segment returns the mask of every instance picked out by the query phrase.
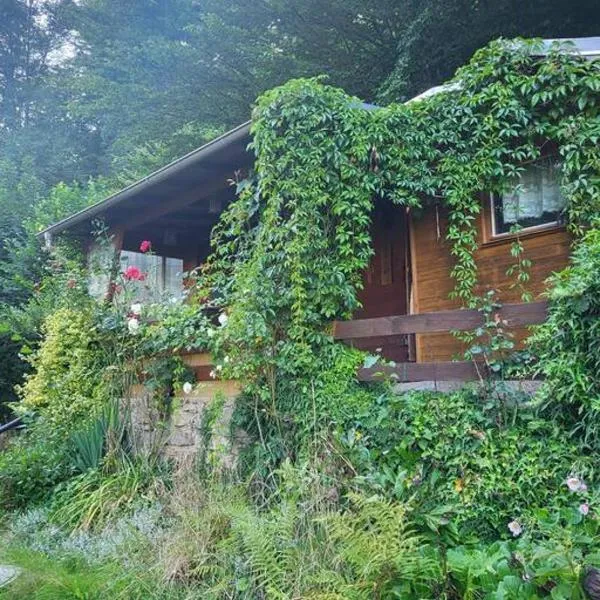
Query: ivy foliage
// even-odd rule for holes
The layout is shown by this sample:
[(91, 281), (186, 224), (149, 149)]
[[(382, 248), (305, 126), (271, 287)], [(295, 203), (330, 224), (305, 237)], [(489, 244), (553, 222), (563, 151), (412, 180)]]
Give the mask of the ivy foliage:
[(600, 229), (594, 228), (587, 232), (573, 253), (571, 265), (551, 278), (550, 307), (547, 321), (537, 329), (530, 342), (539, 360), (539, 369), (545, 380), (538, 396), (545, 414), (564, 423), (567, 428), (584, 440), (586, 446), (597, 449), (600, 436), (597, 425), (600, 408), (600, 382), (598, 377), (600, 359)]
[(561, 187), (567, 200), (565, 219), (576, 238), (592, 225), (600, 210), (600, 118), (600, 62), (588, 61), (557, 44), (544, 56), (539, 41), (499, 40), (480, 50), (442, 92), (417, 101), (376, 109), (316, 79), (293, 81), (260, 97), (255, 110), (252, 127), (256, 160), (254, 177), (239, 184), (240, 195), (228, 208), (214, 234), (215, 252), (208, 267), (208, 284), (220, 303), (228, 307), (229, 319), (217, 348), (230, 359), (229, 375), (250, 383), (274, 415), (282, 377), (295, 394), (320, 394), (319, 384), (332, 366), (328, 325), (333, 319), (350, 317), (359, 304), (357, 294), (372, 251), (370, 243), (370, 215), (374, 202), (391, 202), (412, 211), (437, 204), (448, 210), (447, 236), (455, 262), (452, 273), (455, 283), (453, 294), (467, 306), (476, 306), (479, 292), (475, 254), (478, 245), (476, 220), (481, 208), (478, 193), (484, 190), (500, 192), (514, 184), (524, 165), (550, 151), (558, 153), (562, 166)]
[(401, 499), (411, 498), (424, 514), (445, 516), (462, 534), (471, 533), (485, 538), (509, 535), (505, 525), (513, 519), (532, 520), (537, 510), (551, 508), (561, 509), (570, 506), (574, 499), (563, 482), (571, 472), (589, 477), (593, 470), (593, 462), (581, 454), (575, 441), (566, 438), (564, 430), (552, 421), (540, 419), (522, 398), (505, 393), (504, 404), (471, 389), (451, 394), (416, 392), (404, 394), (384, 393), (365, 411), (356, 413), (339, 438), (360, 475), (359, 480), (369, 491)]

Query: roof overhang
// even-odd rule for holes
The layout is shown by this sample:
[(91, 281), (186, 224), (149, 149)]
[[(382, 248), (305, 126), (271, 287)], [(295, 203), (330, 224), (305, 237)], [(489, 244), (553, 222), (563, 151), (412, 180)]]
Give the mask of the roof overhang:
[(250, 141), (250, 121), (242, 124), (114, 194), (40, 231), (37, 235), (40, 239), (49, 240), (55, 235), (67, 230), (85, 235), (89, 234), (91, 222), (97, 219), (104, 219), (110, 223), (126, 219), (131, 213), (147, 211), (178, 194), (184, 193), (192, 187), (202, 185), (214, 178), (222, 178), (225, 186), (225, 174), (232, 175), (235, 170), (251, 163), (251, 158), (247, 148)]
[[(595, 60), (600, 58), (600, 37), (588, 37), (586, 38), (565, 38), (547, 39), (541, 40), (540, 50), (535, 52), (535, 56), (546, 56), (551, 52), (555, 45), (559, 45), (562, 52), (569, 54), (578, 55), (586, 58), (589, 60)], [(446, 92), (460, 91), (461, 87), (460, 82), (455, 81), (430, 88), (415, 96), (406, 101), (406, 104), (422, 100)], [(520, 42), (514, 42), (510, 41), (511, 47), (515, 47)]]

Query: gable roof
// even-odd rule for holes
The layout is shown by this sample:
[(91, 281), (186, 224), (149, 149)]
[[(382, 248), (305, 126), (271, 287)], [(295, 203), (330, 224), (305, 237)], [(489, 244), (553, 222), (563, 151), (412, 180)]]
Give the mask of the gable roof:
[(99, 217), (112, 209), (150, 209), (147, 203), (141, 206), (139, 201), (141, 197), (151, 198), (158, 195), (168, 187), (173, 194), (175, 188), (171, 185), (166, 185), (167, 182), (172, 182), (177, 175), (183, 184), (188, 185), (194, 181), (200, 181), (216, 168), (223, 167), (232, 155), (237, 157), (244, 154), (250, 139), (250, 121), (238, 126), (178, 159), (153, 172), (116, 193), (46, 228), (37, 234), (39, 238), (45, 238), (90, 222), (94, 217)]
[(554, 38), (542, 40), (543, 47), (546, 52), (550, 51), (552, 44), (556, 42), (572, 45), (572, 50), (568, 49), (565, 51), (591, 57), (600, 57), (600, 37), (596, 36), (597, 37), (573, 38)]

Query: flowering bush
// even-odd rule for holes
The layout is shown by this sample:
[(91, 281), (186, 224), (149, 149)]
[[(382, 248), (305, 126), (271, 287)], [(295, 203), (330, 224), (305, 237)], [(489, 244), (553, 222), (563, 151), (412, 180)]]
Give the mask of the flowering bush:
[(151, 314), (151, 319), (145, 327), (143, 344), (144, 350), (147, 354), (176, 353), (182, 351), (203, 351), (211, 349), (214, 339), (216, 329), (208, 315), (200, 307), (189, 304), (167, 304), (147, 307), (147, 311)]
[(143, 253), (147, 253), (151, 251), (152, 247), (152, 245), (150, 241), (149, 240), (145, 240), (141, 242), (139, 250)]

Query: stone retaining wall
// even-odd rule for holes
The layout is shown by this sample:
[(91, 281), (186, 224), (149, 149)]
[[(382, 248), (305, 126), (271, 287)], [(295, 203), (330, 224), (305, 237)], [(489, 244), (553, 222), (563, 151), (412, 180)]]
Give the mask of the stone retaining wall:
[[(236, 397), (239, 392), (238, 384), (233, 381), (201, 381), (194, 385), (193, 391), (186, 395), (179, 395), (174, 398), (172, 415), (163, 423), (148, 391), (141, 385), (133, 386), (128, 403), (130, 411), (134, 440), (137, 450), (141, 452), (158, 451), (164, 456), (182, 463), (190, 461), (201, 452), (217, 453), (221, 461), (227, 466), (235, 461), (235, 450), (240, 440), (231, 440), (230, 423)], [(207, 439), (206, 432), (206, 420), (212, 412), (211, 407), (215, 409), (220, 407), (209, 437), (209, 447), (205, 448)]]

